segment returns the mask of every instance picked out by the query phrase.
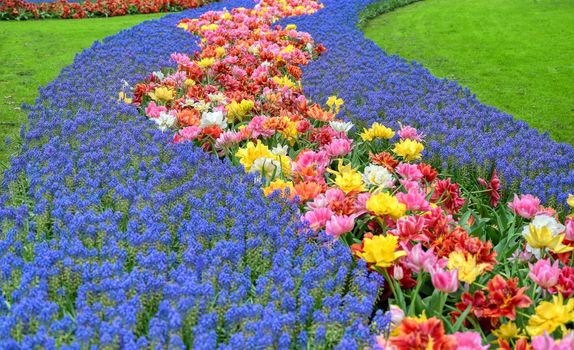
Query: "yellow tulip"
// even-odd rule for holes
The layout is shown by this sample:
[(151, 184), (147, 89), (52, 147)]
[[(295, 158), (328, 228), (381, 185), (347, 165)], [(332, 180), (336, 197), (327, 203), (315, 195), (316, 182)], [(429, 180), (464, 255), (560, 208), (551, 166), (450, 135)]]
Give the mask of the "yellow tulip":
[(382, 236), (378, 235), (371, 238), (365, 238), (363, 242), (363, 251), (360, 255), (367, 263), (374, 264), (379, 267), (388, 267), (392, 265), (394, 261), (401, 257), (406, 255), (406, 251), (395, 251), (398, 246), (398, 237), (391, 235)]
[(343, 166), (343, 161), (339, 159), (338, 168), (338, 172), (328, 168), (329, 169), (325, 169), (336, 176), (334, 181), (337, 186), (343, 191), (347, 193), (354, 191), (365, 191), (364, 185), (361, 173), (351, 167), (351, 165), (347, 165)]
[(162, 86), (160, 87), (156, 87), (153, 92), (150, 92), (149, 95), (154, 101), (161, 102), (166, 102), (170, 101), (174, 99), (176, 93), (173, 89)]
[(236, 152), (235, 157), (239, 158), (240, 162), (248, 173), (255, 160), (261, 157), (265, 157), (272, 158), (273, 154), (269, 151), (268, 147), (261, 142), (261, 140), (257, 140), (257, 145), (250, 141), (245, 148), (241, 148)]
[(417, 141), (409, 139), (404, 139), (406, 140), (402, 140), (395, 144), (393, 151), (394, 153), (408, 161), (416, 160), (422, 158), (421, 153), (424, 149), (423, 144)]
[(395, 220), (405, 215), (406, 209), (406, 205), (399, 202), (397, 198), (390, 194), (385, 192), (379, 193), (372, 194), (370, 198), (367, 200), (366, 205), (367, 210), (372, 211), (375, 215), (380, 216), (389, 215)]
[(552, 302), (547, 301), (543, 301), (535, 308), (535, 315), (531, 316), (526, 329), (529, 335), (533, 337), (544, 334), (545, 331), (551, 334), (559, 327), (564, 335), (567, 331), (566, 324), (574, 321), (574, 299), (569, 298), (565, 306), (562, 295), (559, 292), (558, 295), (553, 297)]
[(363, 129), (363, 132), (360, 134), (363, 141), (371, 141), (375, 139), (388, 139), (393, 138), (395, 134), (393, 130), (377, 122), (374, 122), (369, 129)]
[(545, 226), (539, 227), (539, 228), (531, 224), (528, 233), (524, 236), (529, 246), (536, 249), (540, 249), (547, 248), (557, 253), (562, 253), (570, 251), (574, 249), (573, 247), (566, 246), (562, 244), (564, 238), (564, 234), (553, 235), (551, 230)]
[(455, 251), (449, 254), (447, 266), (449, 270), (458, 269), (458, 276), (459, 280), (470, 284), (474, 282), (478, 276), (480, 276), (485, 270), (488, 264), (485, 263), (477, 264), (476, 259), (473, 255), (466, 253)]

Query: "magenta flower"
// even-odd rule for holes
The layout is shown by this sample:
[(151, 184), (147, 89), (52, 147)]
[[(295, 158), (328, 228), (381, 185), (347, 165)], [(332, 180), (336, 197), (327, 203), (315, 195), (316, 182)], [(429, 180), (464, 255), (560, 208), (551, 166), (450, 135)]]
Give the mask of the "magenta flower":
[(400, 239), (405, 239), (412, 240), (428, 242), (430, 238), (422, 232), (425, 227), (425, 219), (421, 216), (416, 215), (412, 216), (401, 217), (397, 222), (396, 234), (402, 238)]
[(160, 114), (167, 111), (167, 108), (164, 106), (159, 106), (153, 101), (151, 101), (148, 105), (145, 110), (146, 115), (151, 118), (159, 118)]
[(557, 260), (551, 265), (548, 259), (543, 259), (539, 260), (533, 265), (529, 263), (530, 271), (529, 276), (536, 284), (545, 289), (548, 289), (553, 287), (558, 283), (558, 279), (561, 271), (558, 264), (560, 262)]
[(405, 163), (400, 163), (395, 169), (396, 172), (403, 178), (412, 181), (416, 181), (420, 180), (423, 176), (422, 172), (419, 169), (417, 165)]
[(352, 231), (354, 227), (355, 223), (355, 215), (349, 215), (351, 216), (343, 215), (333, 215), (326, 223), (326, 233), (335, 237), (336, 238), (344, 234)]
[(515, 193), (513, 201), (508, 203), (508, 207), (516, 214), (524, 218), (529, 219), (533, 218), (537, 213), (539, 209), (540, 204), (540, 200), (538, 198), (528, 194), (518, 197)]
[(187, 141), (193, 141), (201, 133), (201, 129), (199, 127), (195, 126), (190, 126), (182, 129), (177, 133), (174, 136), (174, 143), (179, 143)]
[(565, 336), (558, 343), (546, 332), (542, 335), (533, 337), (531, 343), (533, 350), (570, 350), (574, 349), (574, 333), (570, 332)]
[(405, 262), (405, 266), (418, 273), (423, 270), (430, 273), (437, 262), (437, 258), (434, 253), (432, 248), (425, 252), (420, 243), (413, 247), (409, 250), (403, 247), (407, 253)]
[(426, 198), (426, 194), (422, 191), (418, 189), (409, 189), (408, 193), (399, 193), (395, 196), (400, 202), (406, 205), (406, 210), (417, 211), (426, 211), (430, 210), (430, 205)]
[(565, 230), (565, 239), (569, 240), (570, 241), (574, 241), (574, 217), (572, 217), (566, 219), (565, 224), (566, 229)]
[(413, 127), (400, 125), (400, 129), (398, 132), (399, 137), (404, 140), (405, 139), (409, 139), (418, 141), (422, 141), (425, 135), (423, 134), (419, 134), (417, 129)]
[(471, 331), (466, 332), (458, 332), (451, 335), (456, 339), (456, 349), (461, 350), (485, 350), (489, 349), (489, 345), (482, 345), (482, 339), (479, 333)]
[(347, 154), (351, 152), (352, 148), (351, 143), (353, 141), (346, 139), (339, 138), (333, 139), (330, 143), (324, 146), (324, 150), (329, 154), (329, 156), (333, 158), (345, 156)]
[(308, 212), (302, 217), (302, 221), (308, 223), (310, 227), (317, 231), (324, 227), (333, 214), (329, 208), (318, 208)]
[(450, 271), (435, 267), (431, 271), (431, 280), (434, 287), (438, 290), (445, 293), (452, 293), (456, 291), (459, 287), (458, 274), (458, 270), (452, 270)]

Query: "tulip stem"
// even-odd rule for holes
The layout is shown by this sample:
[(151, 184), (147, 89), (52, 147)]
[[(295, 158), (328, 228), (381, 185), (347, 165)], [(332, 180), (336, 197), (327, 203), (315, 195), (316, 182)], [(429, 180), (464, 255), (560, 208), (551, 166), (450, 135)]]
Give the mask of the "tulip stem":
[(408, 311), (408, 315), (411, 316), (416, 316), (414, 313), (415, 302), (421, 286), (424, 281), (424, 274), (420, 271), (417, 277), (417, 284), (415, 288), (411, 294), (411, 298), (409, 307)]

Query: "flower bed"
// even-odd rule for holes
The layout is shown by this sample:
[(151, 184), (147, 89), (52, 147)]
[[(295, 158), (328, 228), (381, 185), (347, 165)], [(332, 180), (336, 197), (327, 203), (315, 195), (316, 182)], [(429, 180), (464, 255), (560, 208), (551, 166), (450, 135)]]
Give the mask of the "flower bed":
[[(254, 5), (246, 0), (207, 5), (207, 7), (148, 22), (96, 44), (79, 56), (52, 84), (41, 90), (38, 103), (30, 108), (30, 130), (24, 133), (23, 154), (14, 159), (5, 175), (0, 199), (0, 348), (77, 348), (95, 345), (115, 348), (363, 348), (364, 346), (394, 346), (404, 350), (426, 345), (431, 338), (437, 347), (452, 348), (466, 343), (472, 350), (496, 339), (504, 349), (527, 342), (511, 337), (527, 333), (534, 345), (550, 341), (543, 330), (565, 337), (560, 346), (569, 346), (566, 330), (573, 315), (569, 301), (570, 268), (554, 258), (570, 259), (572, 220), (556, 215), (532, 196), (514, 199), (510, 209), (504, 192), (499, 199), (496, 176), (481, 182), (455, 159), (448, 166), (466, 171), (466, 177), (435, 173), (417, 160), (422, 145), (414, 140), (426, 134), (425, 155), (428, 161), (442, 148), (438, 140), (449, 138), (447, 131), (432, 133), (428, 123), (401, 129), (391, 121), (399, 117), (378, 118), (394, 128), (373, 125), (374, 115), (351, 114), (363, 102), (353, 97), (371, 79), (357, 66), (362, 79), (350, 88), (333, 91), (333, 88), (352, 75), (345, 47), (324, 39), (329, 37), (322, 31), (302, 33), (322, 19), (333, 36), (353, 38), (354, 30), (349, 26), (361, 5), (332, 2), (310, 16), (291, 17), (266, 38), (283, 47), (272, 46), (266, 98), (278, 98), (265, 106), (249, 102), (251, 89), (227, 101), (238, 85), (229, 78), (216, 83), (225, 87), (224, 99), (205, 88), (213, 77), (206, 73), (229, 54), (230, 48), (209, 47), (218, 38), (210, 20), (226, 20), (226, 13), (238, 14), (252, 30), (238, 29), (237, 35), (248, 37), (267, 24), (267, 15), (261, 15), (261, 24), (246, 9), (202, 16), (204, 23), (182, 18), (198, 18), (208, 10)], [(265, 199), (260, 188), (289, 157), (294, 177), (313, 176), (324, 197), (316, 193), (299, 203), (280, 197), (292, 193), (285, 174), (275, 186), (286, 189)], [(262, 133), (274, 131), (267, 147), (247, 138), (229, 148), (214, 125), (231, 126), (240, 133), (255, 128), (253, 109), (268, 112), (275, 123), (263, 123)], [(402, 75), (421, 74), (434, 91), (455, 87), (412, 69), (397, 58), (388, 58), (373, 50), (370, 56), (388, 59), (388, 79), (403, 83)], [(407, 104), (417, 102), (422, 92), (387, 84), (387, 103), (399, 110), (401, 97)], [(218, 110), (169, 114), (168, 103), (188, 93), (195, 111), (210, 100)], [(155, 121), (146, 121), (129, 101), (128, 86), (135, 86), (155, 70), (139, 101)], [(285, 156), (275, 145), (309, 146), (308, 158), (324, 152), (304, 170), (300, 149)], [(320, 131), (314, 140), (298, 128), (307, 122)], [(181, 26), (207, 39), (198, 47)], [(196, 75), (193, 83), (172, 74), (178, 69)], [(162, 132), (153, 126), (178, 128), (174, 144), (173, 133)], [(338, 28), (325, 13), (341, 21)], [(559, 190), (565, 203), (568, 188)], [(303, 213), (310, 230), (300, 224)], [(235, 68), (236, 80), (245, 76)], [(450, 119), (436, 112), (438, 121)], [(301, 77), (302, 89), (298, 87), (296, 75)]]
[[(427, 164), (418, 162), (424, 149), (423, 136), (415, 128), (404, 126), (396, 133), (378, 122), (355, 132), (353, 122), (337, 119), (345, 102), (336, 96), (329, 97), (324, 108), (305, 97), (301, 84), (301, 69), (327, 50), (294, 25), (271, 27), (275, 19), (323, 11), (315, 1), (296, 1), (285, 7), (282, 1), (263, 0), (255, 9), (209, 12), (197, 19), (184, 19), (178, 26), (201, 37), (200, 51), (192, 56), (178, 53), (171, 56), (178, 68), (155, 72), (130, 92), (119, 92), (119, 102), (134, 104), (163, 131), (174, 133), (173, 143), (192, 142), (205, 151), (232, 161), (258, 177), (266, 195), (278, 194), (299, 206), (301, 221), (318, 233), (324, 231), (333, 241), (346, 243), (360, 261), (366, 261), (369, 271), (385, 278), (379, 301), (396, 304), (386, 315), (393, 322), (377, 336), (376, 346), (386, 349), (454, 349), (459, 348), (488, 349), (488, 343), (497, 342), (501, 348), (528, 347), (528, 337), (535, 349), (554, 341), (550, 334), (559, 339), (559, 347), (568, 348), (574, 343), (574, 333), (568, 333), (566, 325), (574, 320), (574, 304), (562, 300), (572, 295), (570, 264), (574, 244), (574, 216), (566, 218), (563, 225), (554, 209), (541, 206), (538, 198), (529, 195), (517, 197), (506, 206), (500, 206), (500, 182), (494, 170), (490, 180), (465, 178), (466, 183), (475, 182), (482, 190), (461, 189), (459, 185)], [(567, 203), (574, 208), (574, 196), (570, 196)]]
[(120, 16), (131, 14), (145, 14), (163, 12), (177, 12), (186, 9), (199, 7), (209, 2), (208, 0), (97, 0), (93, 1), (89, 0), (82, 1), (66, 0), (44, 1), (10, 0), (0, 2), (0, 20), (18, 20), (54, 18), (71, 19)]

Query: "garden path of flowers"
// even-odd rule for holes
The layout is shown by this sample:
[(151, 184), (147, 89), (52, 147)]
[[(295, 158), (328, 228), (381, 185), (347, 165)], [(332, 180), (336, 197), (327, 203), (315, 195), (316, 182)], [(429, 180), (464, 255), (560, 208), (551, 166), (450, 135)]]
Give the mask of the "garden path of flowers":
[[(354, 28), (359, 10), (369, 3), (264, 0), (257, 5), (243, 0), (214, 4), (137, 26), (85, 51), (42, 93), (36, 105), (30, 107), (30, 130), (22, 133), (27, 143), (5, 175), (0, 203), (1, 241), (0, 348), (81, 348), (85, 347), (231, 349), (245, 348), (522, 349), (573, 349), (574, 335), (570, 330), (574, 317), (572, 252), (574, 245), (574, 220), (568, 207), (574, 207), (572, 147), (558, 144), (473, 99), (453, 83), (435, 79), (419, 67), (385, 55)], [(201, 37), (196, 47), (189, 33)]]

